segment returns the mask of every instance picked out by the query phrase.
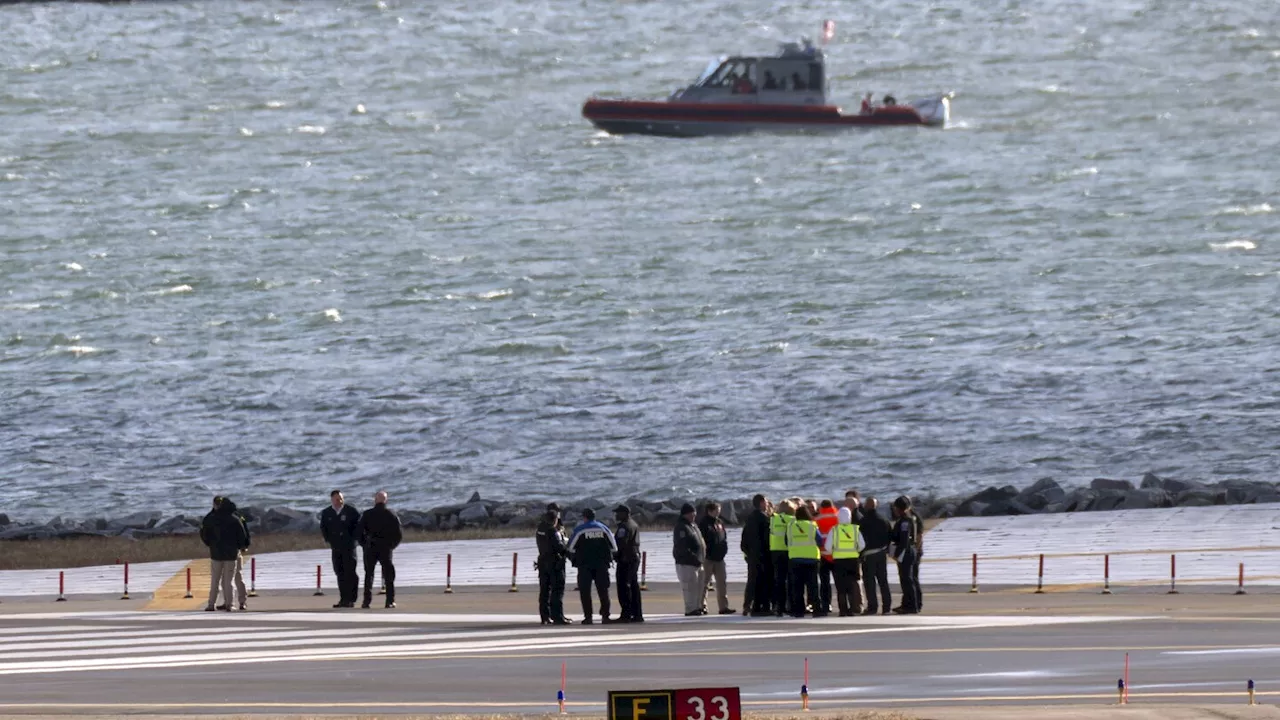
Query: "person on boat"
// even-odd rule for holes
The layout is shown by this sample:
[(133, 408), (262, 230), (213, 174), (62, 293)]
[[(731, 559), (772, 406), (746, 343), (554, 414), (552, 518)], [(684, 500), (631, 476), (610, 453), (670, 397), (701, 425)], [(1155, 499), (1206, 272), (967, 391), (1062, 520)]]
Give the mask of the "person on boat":
[(792, 74), (792, 90), (803, 90), (807, 89), (806, 83), (802, 80), (798, 72)]
[(887, 107), (891, 107), (897, 105), (896, 99), (891, 94), (886, 94), (883, 101), (883, 105)]
[(873, 93), (867, 92), (861, 102), (861, 106), (860, 113), (864, 115), (869, 115), (874, 113)]
[(754, 86), (747, 75), (744, 73), (743, 75), (735, 80), (733, 84), (733, 88), (732, 92), (735, 94), (750, 94), (755, 92)]
[(778, 89), (778, 83), (777, 81), (771, 72), (766, 70), (764, 73), (764, 78), (763, 89), (768, 90), (774, 90)]

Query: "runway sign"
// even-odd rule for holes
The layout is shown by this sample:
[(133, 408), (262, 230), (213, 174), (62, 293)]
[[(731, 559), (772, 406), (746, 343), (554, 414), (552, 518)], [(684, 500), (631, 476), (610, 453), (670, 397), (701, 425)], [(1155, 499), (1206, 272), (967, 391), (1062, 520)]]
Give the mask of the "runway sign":
[(609, 720), (741, 720), (741, 708), (739, 688), (699, 688), (693, 689), (631, 691), (609, 691), (608, 696)]

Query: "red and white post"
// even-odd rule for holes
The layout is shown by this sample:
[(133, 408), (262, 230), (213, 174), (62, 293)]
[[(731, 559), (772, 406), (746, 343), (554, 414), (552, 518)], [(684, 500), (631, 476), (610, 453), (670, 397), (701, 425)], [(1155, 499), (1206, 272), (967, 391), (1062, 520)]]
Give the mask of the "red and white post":
[(1244, 567), (1244, 563), (1239, 563), (1238, 572), (1238, 588), (1234, 595), (1245, 595), (1244, 582), (1245, 574)]
[(258, 595), (256, 591), (256, 557), (250, 557), (250, 571), (251, 579), (249, 591), (247, 592), (248, 597), (257, 597)]
[(1167, 594), (1179, 594), (1176, 588), (1176, 554), (1171, 554), (1171, 561), (1170, 568), (1171, 572), (1170, 581), (1170, 589)]
[(123, 594), (120, 600), (130, 600), (129, 587), (129, 563), (125, 562), (123, 566)]
[(972, 556), (972, 578), (971, 587), (968, 593), (978, 593), (978, 557), (975, 552)]
[(648, 590), (646, 578), (647, 570), (647, 551), (642, 551), (642, 557), (640, 577), (639, 590), (644, 591)]
[(186, 591), (183, 599), (189, 599), (193, 598), (192, 587), (192, 572), (190, 567), (186, 567)]
[(1109, 582), (1109, 571), (1110, 567), (1109, 558), (1109, 554), (1104, 555), (1104, 585), (1101, 594), (1107, 595), (1112, 594)]
[(446, 585), (444, 591), (445, 594), (452, 594), (453, 591), (451, 583), (452, 569), (452, 555), (447, 553), (446, 566)]
[(323, 596), (324, 594), (322, 590), (322, 566), (318, 564), (316, 567), (316, 589), (312, 596)]
[(1039, 554), (1039, 560), (1038, 577), (1037, 588), (1034, 594), (1044, 594), (1043, 586), (1044, 574), (1044, 554)]
[(511, 585), (508, 591), (512, 593), (518, 592), (517, 580), (518, 558), (518, 552), (513, 552), (512, 565)]
[(59, 573), (59, 582), (58, 595), (55, 602), (66, 602), (65, 593), (65, 573), (61, 570)]

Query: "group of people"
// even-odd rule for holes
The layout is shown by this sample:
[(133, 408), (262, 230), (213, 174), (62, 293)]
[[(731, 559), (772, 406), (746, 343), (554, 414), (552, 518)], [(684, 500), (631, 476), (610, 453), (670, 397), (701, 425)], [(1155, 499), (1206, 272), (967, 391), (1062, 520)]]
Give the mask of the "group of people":
[[(923, 550), (924, 527), (909, 498), (902, 495), (891, 504), (892, 523), (880, 516), (875, 497), (863, 503), (857, 491), (848, 491), (840, 508), (831, 500), (784, 499), (775, 506), (763, 494), (753, 497), (753, 510), (744, 525), (740, 545), (748, 570), (742, 614), (756, 616), (826, 617), (835, 609), (840, 616), (919, 613), (924, 605), (919, 583), (919, 565)], [(563, 603), (567, 562), (575, 566), (585, 625), (594, 623), (593, 588), (599, 600), (599, 619), (604, 624), (644, 622), (638, 577), (641, 561), (640, 530), (626, 505), (616, 506), (614, 530), (597, 520), (593, 509), (582, 510), (582, 522), (568, 533), (562, 521), (560, 505), (551, 503), (537, 528), (540, 615), (543, 624), (562, 625), (573, 623), (565, 616)], [(718, 614), (737, 613), (729, 604), (725, 563), (729, 546), (718, 503), (708, 502), (700, 511), (686, 502), (673, 532), (673, 553), (686, 616), (708, 615), (708, 593), (714, 587)], [(903, 600), (893, 608), (887, 570), (890, 558), (896, 565)], [(611, 617), (609, 568), (615, 563), (619, 614)]]
[(362, 608), (371, 608), (375, 566), (381, 566), (386, 608), (395, 608), (395, 571), (393, 552), (403, 540), (402, 527), (398, 515), (387, 507), (387, 492), (379, 491), (374, 494), (372, 507), (362, 513), (354, 507), (347, 504), (341, 491), (335, 489), (330, 494), (330, 505), (319, 514), (322, 537), (331, 550), (331, 558), (339, 590), (339, 601), (333, 608), (354, 608), (359, 588), (356, 567), (356, 547), (363, 549), (364, 585)]

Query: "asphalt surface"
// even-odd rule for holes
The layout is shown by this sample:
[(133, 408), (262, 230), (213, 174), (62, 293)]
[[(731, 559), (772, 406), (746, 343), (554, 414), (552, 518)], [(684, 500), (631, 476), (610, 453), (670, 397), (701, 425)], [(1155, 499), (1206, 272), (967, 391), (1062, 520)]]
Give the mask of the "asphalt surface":
[(1170, 703), (1244, 702), (1246, 680), (1255, 679), (1260, 703), (1280, 695), (1280, 617), (1270, 597), (1059, 596), (932, 596), (929, 614), (918, 616), (804, 620), (719, 616), (691, 619), (662, 613), (673, 608), (672, 592), (648, 593), (650, 621), (644, 625), (541, 628), (526, 611), (533, 595), (465, 594), (443, 597), (406, 596), (397, 610), (336, 611), (321, 607), (327, 598), (257, 598), (250, 613), (146, 613), (129, 603), (0, 605), (0, 714), (228, 713), (505, 713), (554, 711), (563, 662), (569, 711), (601, 714), (607, 690), (736, 686), (747, 710), (798, 711), (806, 657), (813, 708), (1112, 703), (1130, 653), (1130, 701)]

